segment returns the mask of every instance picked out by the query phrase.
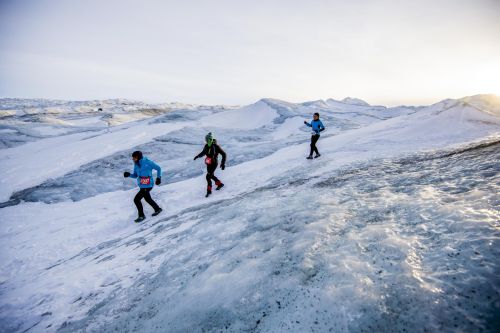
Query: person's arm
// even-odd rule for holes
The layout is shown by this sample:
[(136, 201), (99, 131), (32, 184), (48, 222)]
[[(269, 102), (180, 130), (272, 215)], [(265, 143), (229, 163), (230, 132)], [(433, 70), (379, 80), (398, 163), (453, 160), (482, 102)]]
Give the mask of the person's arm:
[(160, 185), (161, 184), (161, 180), (162, 172), (161, 167), (154, 162), (150, 160), (149, 160), (151, 168), (155, 170), (156, 170), (156, 175), (157, 175), (155, 183), (156, 185)]
[(138, 174), (135, 165), (134, 167), (134, 171), (130, 176), (130, 178), (137, 178), (138, 176)]
[(193, 160), (196, 160), (198, 158), (202, 157), (202, 156), (207, 154), (208, 150), (208, 146), (206, 145), (205, 145), (202, 151), (203, 152), (201, 152), (193, 158), (195, 159)]
[(325, 130), (325, 127), (321, 121), (320, 120), (319, 132), (321, 132)]
[(152, 161), (150, 161), (152, 169), (156, 170), (157, 176), (157, 178), (161, 178), (162, 174), (162, 172), (161, 167), (154, 162)]
[(308, 127), (312, 127), (312, 124), (308, 123), (310, 122), (304, 121), (304, 124), (308, 126)]
[(226, 154), (224, 150), (217, 144), (216, 145), (216, 149), (218, 150), (219, 154), (223, 155), (222, 156), (221, 167), (221, 169), (224, 169), (223, 166), (225, 167), (226, 158)]
[(138, 175), (137, 174), (135, 166), (134, 167), (134, 171), (131, 175), (131, 173), (127, 171), (128, 172), (124, 172), (124, 177), (127, 178), (137, 178)]

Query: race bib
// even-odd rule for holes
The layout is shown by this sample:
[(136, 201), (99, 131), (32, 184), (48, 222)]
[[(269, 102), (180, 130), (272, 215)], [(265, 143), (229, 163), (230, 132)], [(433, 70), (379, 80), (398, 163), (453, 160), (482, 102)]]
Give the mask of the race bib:
[(211, 165), (212, 163), (212, 158), (211, 157), (207, 157), (205, 158), (205, 162), (207, 165)]
[(150, 185), (151, 183), (151, 179), (148, 175), (147, 177), (140, 177), (140, 184), (143, 185)]

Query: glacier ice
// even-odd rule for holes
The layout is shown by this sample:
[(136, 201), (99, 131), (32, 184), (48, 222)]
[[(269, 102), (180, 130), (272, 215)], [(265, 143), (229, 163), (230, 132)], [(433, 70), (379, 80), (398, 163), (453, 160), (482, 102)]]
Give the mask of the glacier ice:
[[(0, 152), (5, 175), (22, 175), (1, 187), (0, 259), (0, 328), (7, 332), (141, 331), (145, 332), (280, 331), (302, 332), (423, 331), (497, 331), (499, 314), (499, 248), (500, 126), (498, 101), (493, 96), (477, 96), (456, 100), (448, 100), (426, 107), (389, 108), (365, 105), (355, 99), (291, 103), (266, 98), (247, 108), (197, 106), (176, 104), (154, 105), (122, 100), (76, 102), (0, 99)], [(165, 213), (140, 225), (131, 223), (135, 213), (132, 201), (135, 191), (134, 184), (121, 176), (131, 165), (129, 154), (136, 149), (141, 149), (164, 168), (164, 183), (152, 191)], [(226, 171), (216, 171), (227, 185), (208, 200), (204, 197), (204, 165), (191, 160), (201, 150), (203, 135), (212, 130), (229, 155)], [(309, 133), (301, 121), (319, 111), (328, 129), (319, 141), (321, 159), (306, 162)], [(247, 117), (250, 111), (259, 114), (242, 127), (233, 113)]]

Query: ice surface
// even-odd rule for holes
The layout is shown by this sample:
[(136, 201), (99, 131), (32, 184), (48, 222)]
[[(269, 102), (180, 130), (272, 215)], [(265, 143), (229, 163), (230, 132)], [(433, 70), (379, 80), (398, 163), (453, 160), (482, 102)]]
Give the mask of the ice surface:
[[(196, 110), (181, 110), (171, 111), (146, 122), (148, 132), (145, 141), (155, 133), (154, 126), (176, 123), (184, 125), (181, 129), (168, 132), (161, 129), (157, 135), (164, 134), (134, 148), (140, 150), (163, 165), (169, 172), (165, 174), (163, 182), (167, 183), (174, 182), (204, 173), (203, 168), (190, 163), (191, 158), (201, 149), (201, 141), (207, 131), (212, 131), (220, 143), (230, 151), (235, 152), (228, 165), (234, 165), (269, 155), (282, 148), (309, 140), (303, 133), (309, 133), (308, 128), (303, 125), (303, 120), (308, 118), (318, 109), (274, 100), (262, 100), (251, 106), (231, 111), (218, 110), (216, 114), (213, 108), (200, 108)], [(74, 157), (74, 150), (80, 151), (81, 142), (72, 142), (69, 136), (59, 138), (67, 148), (48, 142), (38, 142), (32, 146), (50, 146), (54, 152), (39, 151), (41, 153), (32, 156), (32, 160), (39, 159), (50, 164), (64, 163), (64, 170), (72, 170), (67, 173), (59, 171), (60, 175), (56, 175), (57, 168), (53, 166), (53, 176), (46, 180), (48, 174), (38, 174), (40, 180), (46, 179), (38, 185), (26, 188), (15, 183), (14, 193), (5, 205), (17, 204), (21, 201), (40, 201), (51, 203), (67, 200), (79, 200), (105, 192), (132, 188), (134, 184), (115, 177), (117, 166), (122, 165), (128, 167), (130, 151), (118, 151), (121, 147), (134, 145), (134, 140), (122, 140), (115, 137), (109, 138), (110, 130), (100, 131), (84, 132), (93, 139), (82, 143), (91, 148), (96, 141), (102, 143), (113, 141), (112, 150), (104, 150), (93, 156), (88, 154), (87, 160), (80, 160)], [(377, 110), (367, 108), (340, 113), (335, 110), (321, 109), (323, 120), (329, 124), (328, 130), (322, 134), (324, 138), (347, 130), (357, 128), (392, 117), (414, 111), (408, 108), (394, 109), (391, 115), (370, 116)], [(27, 151), (40, 150), (29, 146), (18, 149), (18, 155), (28, 155)], [(59, 157), (61, 151), (71, 150), (69, 155)], [(126, 135), (132, 130), (136, 132), (141, 128), (135, 125)], [(38, 167), (36, 163), (27, 160), (28, 164)], [(115, 152), (101, 159), (96, 158)], [(254, 112), (258, 115), (250, 121)], [(17, 169), (13, 166), (12, 171), (17, 173)], [(30, 181), (36, 180), (33, 176)], [(237, 115), (229, 117), (233, 113)]]
[[(383, 108), (329, 100), (295, 104), (266, 98), (249, 107), (233, 108), (182, 105), (117, 125), (88, 129), (100, 118), (94, 113), (78, 114), (73, 134), (34, 139), (0, 151), (3, 171), (10, 176), (21, 172), (21, 178), (2, 183), (1, 196), (10, 203), (1, 209), (0, 236), (0, 329), (7, 332), (86, 331), (198, 332), (213, 331), (303, 332), (422, 331), (496, 331), (500, 323), (499, 256), (500, 121), (495, 96), (476, 96), (458, 100), (447, 100), (428, 107)], [(151, 192), (165, 212), (138, 225), (131, 222), (135, 215), (132, 199), (136, 191), (132, 182), (121, 175), (131, 167), (129, 154), (139, 148), (165, 168), (164, 183)], [(42, 108), (64, 122), (94, 104), (86, 102), (7, 101), (0, 103), (16, 111), (0, 135), (20, 136), (21, 129), (39, 126), (38, 119), (26, 118), (23, 102), (31, 115)], [(216, 171), (227, 187), (205, 200), (203, 164), (191, 158), (201, 150), (205, 132), (212, 131), (229, 155), (226, 171)], [(302, 123), (318, 110), (327, 128), (318, 144), (323, 157), (310, 161), (304, 159), (308, 152), (308, 130)], [(107, 102), (119, 115), (141, 103), (125, 101)]]
[[(66, 327), (67, 332), (88, 327), (101, 331), (232, 331), (253, 330), (274, 332), (279, 331), (440, 331), (459, 328), (464, 331), (493, 330), (498, 298), (500, 241), (498, 212), (493, 205), (498, 204), (500, 172), (496, 163), (500, 158), (500, 143), (442, 157), (433, 155), (396, 161), (384, 160), (343, 169), (322, 179), (307, 179), (307, 173), (291, 177), (288, 185), (280, 180), (240, 197), (197, 208), (151, 227), (140, 243), (134, 242), (128, 247), (136, 247), (138, 260), (159, 262), (155, 272), (141, 278), (130, 288), (117, 291), (90, 311), (91, 315)], [(177, 225), (188, 226), (175, 233), (171, 233)], [(316, 203), (311, 207), (303, 202)]]

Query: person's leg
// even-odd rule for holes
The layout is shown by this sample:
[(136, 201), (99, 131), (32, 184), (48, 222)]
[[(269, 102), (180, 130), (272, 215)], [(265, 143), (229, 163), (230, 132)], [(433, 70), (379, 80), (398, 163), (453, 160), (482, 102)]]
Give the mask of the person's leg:
[(313, 136), (314, 139), (311, 140), (313, 140), (313, 144), (315, 153), (319, 155), (319, 152), (317, 148), (316, 144), (319, 139), (320, 136), (318, 135)]
[(139, 217), (144, 217), (143, 207), (141, 201), (141, 200), (144, 196), (144, 194), (143, 189), (140, 189), (138, 193), (136, 195), (134, 199), (134, 202), (137, 208)]
[(311, 136), (310, 151), (309, 157), (310, 156), (314, 155), (313, 154), (314, 148), (314, 136)]
[(207, 181), (207, 196), (211, 193), (212, 187), (212, 181), (210, 180), (214, 180), (218, 190), (219, 189), (223, 186), (223, 185), (219, 179), (214, 174), (217, 167), (217, 164), (213, 164), (215, 165), (207, 165), (207, 173), (206, 177)]
[(210, 167), (210, 174), (209, 172), (211, 179), (215, 181), (216, 185), (219, 185), (217, 184), (221, 182), (219, 180), (215, 175), (215, 171), (217, 167), (217, 165), (213, 165), (215, 166)]
[(212, 186), (212, 180), (211, 182), (212, 176), (213, 175), (209, 173), (208, 168), (207, 170), (206, 178), (207, 182), (207, 186), (210, 187)]
[(153, 189), (151, 188), (147, 188), (146, 190), (145, 188), (144, 195), (145, 201), (150, 205), (151, 205), (155, 212), (159, 211), (160, 208), (156, 202), (151, 198), (150, 191)]
[(214, 169), (209, 165), (207, 165), (207, 172), (206, 176), (207, 184), (207, 197), (210, 193), (211, 195), (212, 187), (212, 182), (211, 180), (213, 175)]
[(222, 182), (215, 176), (215, 171), (217, 167), (215, 164), (211, 170), (212, 171), (210, 175), (211, 175), (211, 180), (212, 178), (215, 182), (216, 187), (217, 185), (217, 190), (218, 190), (223, 186), (224, 186)]

